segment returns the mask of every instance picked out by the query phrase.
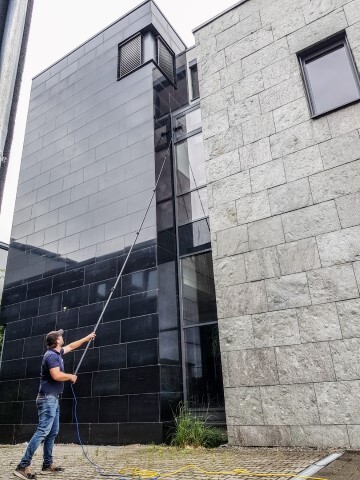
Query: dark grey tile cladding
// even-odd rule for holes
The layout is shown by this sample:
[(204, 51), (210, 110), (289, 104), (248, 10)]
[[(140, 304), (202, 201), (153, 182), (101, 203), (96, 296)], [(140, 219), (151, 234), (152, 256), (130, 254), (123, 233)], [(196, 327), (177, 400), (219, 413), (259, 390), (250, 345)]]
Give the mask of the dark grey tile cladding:
[[(67, 343), (89, 333), (99, 317), (111, 288), (121, 269), (155, 184), (155, 174), (164, 152), (154, 153), (154, 115), (163, 115), (187, 103), (183, 58), (177, 66), (177, 91), (149, 65), (118, 82), (116, 76), (118, 43), (153, 22), (177, 54), (185, 47), (155, 7), (148, 2), (83, 45), (34, 79), (24, 147), (0, 321), (7, 325), (3, 359), (0, 372), (0, 442), (27, 442), (35, 427), (36, 411), (34, 400), (38, 387), (41, 356), (45, 351), (44, 336), (50, 330), (64, 328)], [(159, 265), (167, 262), (174, 265), (176, 250), (173, 236), (164, 238), (156, 229), (156, 208), (151, 208), (142, 233), (97, 332), (97, 336), (82, 364), (76, 385), (81, 436), (84, 443), (114, 443), (161, 442), (163, 438), (163, 419), (169, 420), (169, 401), (178, 402), (181, 397), (178, 370), (164, 371), (161, 366), (165, 342), (174, 339), (173, 352), (178, 350), (177, 295), (159, 295), (159, 285), (175, 284), (176, 269), (160, 270)], [(66, 383), (62, 403), (60, 442), (75, 442), (72, 392)], [(64, 356), (66, 371), (74, 371), (82, 354), (81, 350)], [(170, 322), (174, 336), (159, 336), (159, 324)], [(175, 364), (179, 366), (180, 358), (177, 352)], [(167, 175), (172, 176), (171, 168), (166, 167)], [(176, 380), (167, 378), (174, 373)]]

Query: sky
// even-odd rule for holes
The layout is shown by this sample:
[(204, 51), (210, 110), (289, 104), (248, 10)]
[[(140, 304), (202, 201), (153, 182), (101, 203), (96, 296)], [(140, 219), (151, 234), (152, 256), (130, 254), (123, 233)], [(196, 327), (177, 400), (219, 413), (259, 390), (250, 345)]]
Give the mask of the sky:
[[(29, 40), (17, 115), (12, 149), (9, 164), (2, 208), (0, 216), (0, 241), (8, 243), (10, 239), (12, 221), (25, 129), (32, 78), (88, 39), (142, 2), (138, 0), (34, 0), (34, 7), (31, 25)], [(194, 45), (193, 29), (214, 16), (236, 3), (236, 0), (155, 0), (158, 6), (188, 47)]]

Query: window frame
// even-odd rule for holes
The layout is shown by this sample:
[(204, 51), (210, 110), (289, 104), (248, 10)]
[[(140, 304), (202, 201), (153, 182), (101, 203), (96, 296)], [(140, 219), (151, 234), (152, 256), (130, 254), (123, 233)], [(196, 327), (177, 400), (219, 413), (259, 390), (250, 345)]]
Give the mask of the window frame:
[[(360, 81), (359, 72), (356, 65), (347, 36), (345, 31), (343, 31), (320, 42), (297, 53), (297, 55), (299, 62), (308, 104), (311, 115), (311, 118), (318, 118), (348, 106), (360, 102)], [(337, 107), (333, 107), (321, 112), (316, 113), (315, 108), (314, 96), (312, 91), (310, 78), (307, 72), (306, 63), (310, 60), (314, 60), (334, 51), (342, 47), (344, 47), (349, 63), (359, 94), (359, 98), (352, 101), (339, 104)]]
[(200, 97), (199, 82), (197, 78), (197, 91), (198, 95), (194, 95), (195, 90), (194, 85), (195, 85), (194, 78), (194, 72), (196, 68), (197, 76), (199, 72), (198, 69), (198, 65), (197, 60), (192, 61), (194, 62), (190, 62), (189, 66), (190, 76), (191, 92), (192, 96), (191, 101), (194, 101), (199, 99)]

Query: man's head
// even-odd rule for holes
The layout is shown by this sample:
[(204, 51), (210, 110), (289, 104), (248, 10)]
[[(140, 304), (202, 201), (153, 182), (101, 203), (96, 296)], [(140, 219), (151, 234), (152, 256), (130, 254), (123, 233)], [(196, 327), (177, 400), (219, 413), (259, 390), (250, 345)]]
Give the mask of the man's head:
[(64, 332), (61, 328), (60, 330), (56, 331), (49, 332), (46, 336), (46, 344), (48, 348), (57, 348), (58, 346), (62, 347), (64, 343), (63, 337), (62, 337)]

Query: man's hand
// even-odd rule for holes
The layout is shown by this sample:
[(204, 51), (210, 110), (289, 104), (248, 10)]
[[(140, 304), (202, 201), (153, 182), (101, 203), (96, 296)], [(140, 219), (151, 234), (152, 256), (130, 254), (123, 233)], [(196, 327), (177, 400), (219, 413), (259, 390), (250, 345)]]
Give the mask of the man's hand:
[(68, 345), (63, 347), (64, 354), (68, 353), (78, 348), (85, 343), (95, 339), (97, 333), (93, 332), (92, 333), (85, 337)]
[(73, 374), (70, 374), (70, 376), (69, 380), (70, 380), (72, 384), (75, 384), (77, 380), (77, 375)]

